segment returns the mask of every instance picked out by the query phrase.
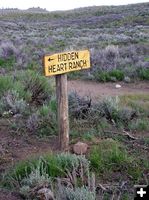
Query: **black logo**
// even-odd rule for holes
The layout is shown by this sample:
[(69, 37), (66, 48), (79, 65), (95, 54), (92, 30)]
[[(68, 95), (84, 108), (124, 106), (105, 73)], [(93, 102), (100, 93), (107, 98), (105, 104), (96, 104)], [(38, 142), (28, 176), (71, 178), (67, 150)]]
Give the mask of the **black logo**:
[(135, 185), (135, 196), (134, 200), (149, 200), (149, 184), (148, 186), (146, 185)]

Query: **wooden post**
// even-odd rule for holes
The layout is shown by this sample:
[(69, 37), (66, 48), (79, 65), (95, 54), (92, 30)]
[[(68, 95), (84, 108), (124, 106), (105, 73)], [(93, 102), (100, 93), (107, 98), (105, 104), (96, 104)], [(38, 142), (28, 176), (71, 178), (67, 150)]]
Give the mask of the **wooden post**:
[(65, 151), (67, 151), (69, 147), (69, 126), (68, 109), (68, 102), (67, 85), (67, 74), (59, 74), (61, 75), (56, 75), (56, 94), (58, 110), (58, 126), (59, 138), (60, 150)]
[(56, 91), (58, 110), (58, 123), (59, 137), (60, 149), (63, 151), (67, 151), (69, 147), (69, 126), (68, 109), (68, 105), (67, 84), (67, 77), (66, 73), (78, 70), (86, 69), (90, 68), (90, 54), (89, 50), (83, 50), (79, 51), (76, 51), (64, 52), (51, 55), (45, 55), (43, 59), (44, 70), (45, 76), (56, 76)]

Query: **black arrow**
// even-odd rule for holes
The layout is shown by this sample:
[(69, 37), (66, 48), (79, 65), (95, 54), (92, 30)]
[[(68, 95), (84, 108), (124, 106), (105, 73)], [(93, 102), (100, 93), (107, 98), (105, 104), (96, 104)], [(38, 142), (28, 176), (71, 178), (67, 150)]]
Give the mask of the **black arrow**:
[(55, 59), (49, 58), (48, 60), (49, 62)]

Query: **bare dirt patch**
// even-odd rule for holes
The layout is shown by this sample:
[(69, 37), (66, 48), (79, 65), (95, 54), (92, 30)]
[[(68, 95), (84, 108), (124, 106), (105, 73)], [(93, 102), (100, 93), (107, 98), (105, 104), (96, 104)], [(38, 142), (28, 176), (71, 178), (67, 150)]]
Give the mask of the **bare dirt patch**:
[(3, 200), (21, 200), (22, 198), (16, 193), (12, 192), (2, 189), (0, 189), (0, 199)]
[[(70, 80), (72, 81), (68, 81), (68, 90), (69, 92), (74, 91), (78, 93), (79, 95), (84, 96), (86, 95), (91, 97), (94, 101), (107, 96), (112, 96), (130, 94), (149, 94), (149, 84), (146, 82), (127, 83), (122, 82), (118, 83), (101, 83), (90, 81), (74, 80)], [(121, 86), (121, 88), (116, 88), (116, 84), (122, 85)]]
[(9, 129), (0, 125), (1, 130), (0, 131), (0, 139), (1, 137), (0, 146), (0, 155), (1, 153), (0, 160), (0, 172), (2, 172), (8, 168), (12, 165), (14, 165), (17, 161), (32, 158), (36, 156), (41, 155), (44, 153), (50, 153), (58, 150), (58, 141), (57, 136), (43, 138), (39, 138), (35, 135), (28, 135), (30, 134), (22, 135), (16, 135), (12, 133), (11, 133)]

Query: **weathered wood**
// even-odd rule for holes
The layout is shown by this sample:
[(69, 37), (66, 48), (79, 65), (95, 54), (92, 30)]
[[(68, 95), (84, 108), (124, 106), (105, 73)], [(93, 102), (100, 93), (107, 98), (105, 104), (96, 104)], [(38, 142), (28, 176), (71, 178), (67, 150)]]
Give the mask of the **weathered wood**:
[(58, 117), (58, 123), (59, 139), (60, 149), (63, 151), (67, 151), (69, 146), (69, 126), (68, 109), (68, 102), (67, 85), (67, 74), (59, 74), (61, 75), (56, 75), (56, 95), (57, 99)]

